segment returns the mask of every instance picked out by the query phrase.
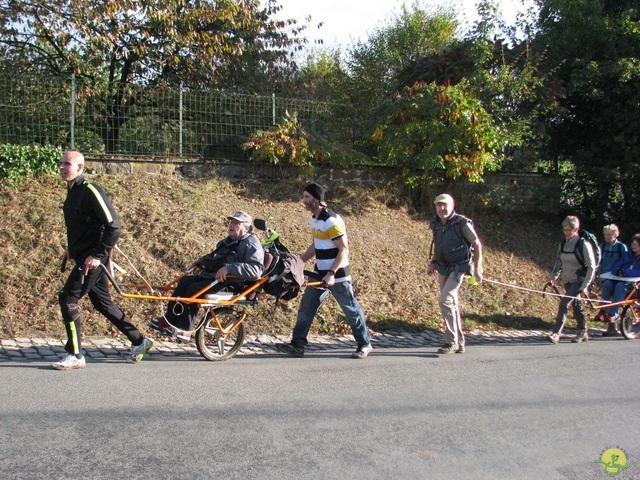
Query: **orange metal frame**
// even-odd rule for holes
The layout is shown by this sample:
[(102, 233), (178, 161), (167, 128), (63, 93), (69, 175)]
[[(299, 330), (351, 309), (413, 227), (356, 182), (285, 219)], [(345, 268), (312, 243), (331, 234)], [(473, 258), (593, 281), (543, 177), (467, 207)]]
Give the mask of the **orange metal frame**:
[[(119, 293), (125, 298), (159, 301), (172, 301), (181, 302), (187, 304), (200, 304), (204, 305), (213, 303), (210, 299), (203, 298), (199, 298), (219, 282), (214, 280), (208, 285), (190, 297), (180, 297), (145, 294), (125, 293), (121, 289)], [(230, 299), (217, 299), (214, 304), (230, 306), (235, 304), (239, 301), (259, 288), (270, 279), (268, 276), (262, 276), (255, 283), (235, 295)], [(173, 290), (176, 283), (185, 275), (182, 275), (166, 284), (158, 286), (152, 286), (151, 289), (156, 291), (165, 292)], [(119, 284), (118, 288), (148, 289), (144, 284)]]
[[(134, 283), (122, 284), (117, 284), (111, 273), (103, 266), (109, 278), (119, 294), (125, 298), (156, 301), (174, 301), (189, 304), (232, 306), (258, 289), (269, 280), (270, 276), (262, 276), (254, 283), (229, 299), (217, 299), (213, 303), (211, 299), (203, 298), (199, 298), (213, 287), (219, 283), (215, 280), (190, 297), (182, 297), (155, 295), (153, 291), (166, 292), (173, 290), (180, 279), (184, 277), (186, 274), (177, 277), (164, 285), (154, 286), (150, 285), (146, 280), (142, 279), (143, 283), (139, 284)], [(148, 290), (150, 294), (127, 293), (121, 290), (124, 288), (128, 289)], [(322, 282), (316, 281), (314, 282), (306, 282), (304, 286), (322, 286)]]
[[(640, 287), (640, 282), (636, 282), (634, 286), (624, 300), (617, 302), (599, 305), (595, 307), (597, 310), (611, 307), (615, 306), (619, 306), (623, 307), (632, 306), (635, 302), (640, 300), (637, 295), (637, 292)], [(635, 308), (632, 307), (631, 309), (635, 319), (638, 320), (638, 315)]]

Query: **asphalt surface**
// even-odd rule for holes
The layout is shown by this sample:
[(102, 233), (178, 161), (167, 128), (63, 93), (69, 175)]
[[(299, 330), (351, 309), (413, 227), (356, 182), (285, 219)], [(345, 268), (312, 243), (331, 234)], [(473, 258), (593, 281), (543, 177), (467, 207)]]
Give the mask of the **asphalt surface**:
[(549, 344), (538, 331), (484, 335), (469, 333), (466, 354), (436, 355), (443, 338), (437, 333), (375, 336), (373, 353), (364, 361), (349, 358), (355, 346), (351, 337), (315, 337), (304, 359), (275, 353), (274, 342), (286, 339), (271, 337), (249, 338), (243, 352), (227, 362), (206, 362), (192, 346), (160, 343), (137, 365), (127, 364), (128, 346), (116, 339), (86, 341), (87, 368), (61, 373), (50, 368), (50, 361), (62, 356), (60, 339), (19, 339), (2, 341), (0, 368), (0, 478), (49, 479), (123, 478), (328, 479), (362, 478), (377, 479), (609, 479), (599, 461), (611, 447), (626, 451), (628, 470), (618, 473), (617, 479), (640, 478), (640, 440), (640, 342), (613, 338), (595, 338), (584, 344), (572, 344), (567, 337), (558, 345)]
[[(58, 338), (16, 338), (0, 340), (0, 362), (15, 361), (22, 359), (35, 360), (44, 360), (54, 362), (66, 355), (63, 347), (64, 341)], [(374, 350), (390, 348), (407, 348), (430, 347), (438, 348), (445, 342), (441, 332), (426, 331), (418, 333), (372, 333), (372, 343)], [(499, 332), (470, 332), (465, 335), (467, 347), (482, 345), (496, 345), (518, 343), (535, 343), (544, 342), (544, 338), (549, 332), (541, 330), (520, 330)], [(114, 358), (127, 357), (130, 351), (130, 343), (123, 337), (118, 337), (83, 339), (83, 349), (88, 361)], [(247, 335), (243, 347), (237, 355), (273, 354), (277, 352), (274, 346), (277, 343), (290, 341), (288, 337), (263, 335), (255, 336)], [(154, 346), (145, 357), (200, 356), (194, 344), (177, 343), (173, 341), (155, 340)], [(352, 335), (343, 336), (318, 336), (311, 338), (306, 352), (330, 351), (348, 348), (356, 349)], [(576, 334), (575, 330), (565, 328), (563, 341), (568, 342)], [(591, 328), (589, 332), (592, 337), (600, 336), (601, 330)]]

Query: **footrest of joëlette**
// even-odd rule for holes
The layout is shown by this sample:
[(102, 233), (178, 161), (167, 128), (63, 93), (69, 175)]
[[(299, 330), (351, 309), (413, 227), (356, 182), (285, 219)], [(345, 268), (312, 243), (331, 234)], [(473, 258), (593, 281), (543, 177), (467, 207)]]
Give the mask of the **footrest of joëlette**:
[[(239, 294), (232, 292), (218, 292), (209, 294), (202, 295), (204, 299), (208, 300), (208, 305), (220, 305), (222, 301), (224, 306), (227, 302), (236, 298)], [(233, 303), (233, 305), (246, 305), (255, 303), (255, 298), (250, 299), (245, 296), (242, 296)]]

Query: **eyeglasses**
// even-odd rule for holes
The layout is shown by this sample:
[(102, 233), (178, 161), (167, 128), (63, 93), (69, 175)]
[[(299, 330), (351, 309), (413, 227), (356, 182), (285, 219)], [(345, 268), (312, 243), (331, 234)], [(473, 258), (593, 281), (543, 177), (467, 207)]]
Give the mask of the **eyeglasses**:
[(565, 232), (570, 232), (574, 230), (574, 228), (570, 227), (562, 227), (562, 230)]

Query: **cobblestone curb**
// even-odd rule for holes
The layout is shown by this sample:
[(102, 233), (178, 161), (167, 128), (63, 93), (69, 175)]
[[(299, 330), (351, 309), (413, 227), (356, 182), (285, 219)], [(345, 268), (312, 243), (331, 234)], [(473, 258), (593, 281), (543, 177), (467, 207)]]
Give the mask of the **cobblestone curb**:
[[(60, 339), (48, 338), (16, 338), (0, 340), (0, 362), (35, 360), (41, 360), (54, 362), (65, 356), (64, 341)], [(418, 333), (397, 333), (389, 332), (372, 334), (372, 343), (374, 349), (399, 348), (438, 347), (445, 343), (441, 332), (426, 331)], [(549, 332), (545, 330), (520, 330), (500, 332), (473, 332), (465, 333), (467, 347), (477, 345), (495, 345), (517, 343), (535, 343), (546, 342), (545, 337)], [(129, 341), (118, 338), (83, 339), (83, 351), (88, 358), (99, 359), (121, 358), (128, 357), (130, 350)], [(276, 354), (275, 344), (289, 341), (289, 337), (262, 335), (252, 336), (248, 335), (243, 346), (237, 355)], [(333, 350), (352, 350), (356, 348), (352, 335), (342, 336), (316, 336), (311, 338), (306, 350), (310, 352)], [(171, 341), (155, 340), (152, 349), (145, 355), (150, 357), (175, 356), (199, 356), (197, 349), (193, 343), (189, 344), (177, 343)], [(563, 336), (570, 337), (576, 334), (575, 330), (565, 329)], [(590, 336), (598, 336), (602, 330), (589, 329)]]

